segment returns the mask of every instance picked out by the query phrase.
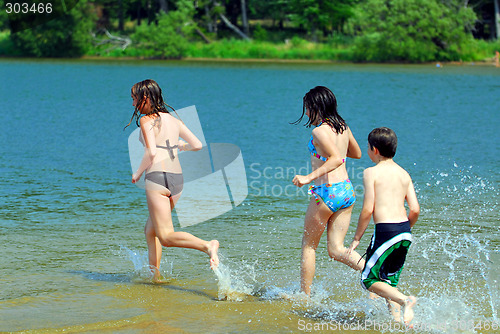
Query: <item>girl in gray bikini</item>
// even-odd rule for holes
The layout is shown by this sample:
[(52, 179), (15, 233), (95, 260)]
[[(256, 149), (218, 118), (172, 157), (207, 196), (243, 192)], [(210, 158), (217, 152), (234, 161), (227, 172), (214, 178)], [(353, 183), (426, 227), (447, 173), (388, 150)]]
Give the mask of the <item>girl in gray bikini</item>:
[(171, 115), (166, 106), (173, 108), (165, 104), (160, 86), (154, 80), (144, 80), (134, 85), (131, 90), (131, 95), (135, 109), (128, 127), (134, 118), (141, 129), (140, 141), (143, 143), (145, 151), (140, 166), (132, 176), (132, 183), (136, 183), (145, 172), (145, 186), (149, 215), (144, 231), (148, 247), (148, 253), (149, 263), (154, 274), (154, 280), (159, 280), (161, 276), (159, 270), (162, 251), (162, 246), (169, 247), (177, 247), (197, 249), (210, 255), (210, 268), (214, 269), (218, 266), (219, 260), (217, 254), (220, 243), (216, 240), (206, 241), (186, 232), (175, 232), (173, 227), (171, 213), (182, 192), (183, 182), (182, 171), (178, 157), (178, 150), (186, 150), (196, 151), (202, 149), (202, 144), (183, 122)]

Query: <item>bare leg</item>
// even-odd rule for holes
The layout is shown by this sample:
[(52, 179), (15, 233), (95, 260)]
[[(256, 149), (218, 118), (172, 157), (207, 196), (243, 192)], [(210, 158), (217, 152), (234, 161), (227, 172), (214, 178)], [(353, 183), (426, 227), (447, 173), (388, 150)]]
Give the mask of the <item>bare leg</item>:
[[(160, 270), (159, 272), (160, 267), (162, 252), (162, 246), (159, 240), (156, 235), (154, 227), (150, 217), (149, 216), (146, 225), (144, 231), (148, 248), (148, 256), (149, 264), (154, 276), (153, 281), (160, 281), (161, 277)], [(180, 193), (176, 195), (169, 198), (171, 207), (173, 208), (180, 197)]]
[(391, 314), (395, 322), (401, 322), (401, 308), (399, 304), (393, 301), (389, 300), (387, 300), (387, 303), (389, 311)]
[[(219, 246), (219, 242), (216, 240), (211, 240), (209, 243), (208, 247), (208, 251), (206, 252), (210, 257), (210, 266), (213, 270), (217, 268), (219, 264), (218, 251)], [(179, 199), (181, 195), (181, 193), (179, 193), (175, 195), (170, 197), (170, 202), (172, 210)], [(160, 246), (161, 248), (161, 243)]]
[(217, 240), (210, 240), (207, 253), (210, 257), (210, 266), (212, 270), (214, 270), (218, 267), (219, 263), (218, 253), (219, 243)]
[(348, 230), (350, 223), (353, 206), (340, 210), (334, 213), (329, 220), (327, 232), (328, 240), (328, 251), (331, 258), (347, 265), (356, 270), (360, 271), (364, 268), (365, 260), (356, 251), (352, 251), (350, 255), (346, 254), (347, 249), (344, 245), (344, 240)]
[(310, 296), (312, 283), (315, 273), (315, 255), (321, 236), (325, 229), (328, 220), (331, 214), (331, 210), (324, 204), (317, 205), (313, 197), (310, 202), (306, 213), (304, 227), (304, 232), (302, 242), (301, 271), (301, 291)]
[(149, 216), (145, 226), (144, 232), (148, 248), (148, 259), (150, 267), (153, 273), (153, 280), (157, 282), (160, 278), (160, 273), (159, 271), (162, 252), (161, 245), (157, 237), (150, 217)]
[(213, 270), (219, 263), (217, 253), (219, 245), (218, 241), (214, 240), (209, 242), (196, 237), (190, 233), (184, 232), (175, 232), (173, 227), (171, 215), (171, 201), (166, 195), (159, 191), (153, 190), (146, 190), (146, 194), (152, 225), (154, 228), (155, 234), (162, 246), (169, 247), (178, 247), (195, 249), (204, 252), (210, 256), (210, 263)]
[(368, 290), (375, 293), (380, 296), (385, 298), (389, 301), (393, 301), (404, 307), (403, 317), (404, 323), (408, 325), (414, 317), (414, 313), (413, 308), (417, 301), (416, 297), (412, 296), (407, 296), (398, 291), (395, 287), (383, 282), (375, 282)]

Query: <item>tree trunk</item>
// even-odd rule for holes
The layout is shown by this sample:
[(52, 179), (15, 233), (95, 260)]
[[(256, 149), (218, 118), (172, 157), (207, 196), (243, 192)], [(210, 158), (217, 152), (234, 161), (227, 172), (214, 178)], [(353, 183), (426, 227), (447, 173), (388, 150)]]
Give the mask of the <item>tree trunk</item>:
[(249, 31), (249, 25), (247, 17), (247, 13), (246, 2), (245, 0), (241, 0), (241, 5), (242, 19), (242, 23), (244, 31), (247, 36), (249, 36), (250, 32)]
[(499, 37), (500, 33), (500, 0), (494, 0), (495, 13), (494, 18), (495, 22), (496, 38), (498, 40), (500, 36)]
[(140, 26), (141, 24), (141, 1), (138, 1), (137, 4), (137, 26)]
[(250, 38), (245, 34), (237, 27), (234, 25), (221, 13), (222, 14), (219, 14), (222, 20), (226, 25), (229, 28), (235, 32), (243, 38), (243, 39), (250, 40)]
[(159, 0), (160, 12), (168, 13), (168, 4), (167, 0)]
[(213, 22), (210, 14), (210, 10), (208, 4), (206, 4), (205, 7), (205, 12), (207, 27), (208, 32), (213, 33), (214, 31)]
[(118, 29), (119, 31), (123, 31), (124, 29), (124, 25), (123, 8), (123, 2), (124, 1), (120, 0), (118, 2), (118, 16), (119, 22)]
[(199, 28), (195, 28), (196, 33), (198, 33), (208, 45), (209, 44), (211, 43), (211, 40), (204, 34), (203, 33)]
[(151, 0), (147, 0), (147, 11), (148, 21), (148, 25), (152, 23), (154, 19), (154, 14), (152, 10), (152, 5)]

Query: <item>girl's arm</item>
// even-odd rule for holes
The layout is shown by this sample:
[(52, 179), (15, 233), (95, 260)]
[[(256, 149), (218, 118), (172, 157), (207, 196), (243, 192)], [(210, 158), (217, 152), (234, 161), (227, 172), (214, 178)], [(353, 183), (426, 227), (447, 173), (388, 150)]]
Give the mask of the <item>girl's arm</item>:
[(180, 121), (179, 136), (186, 142), (180, 141), (179, 142), (179, 149), (183, 151), (197, 151), (202, 149), (202, 144), (200, 140), (190, 131), (184, 123)]
[(362, 155), (362, 152), (356, 140), (353, 135), (349, 127), (348, 129), (349, 137), (349, 141), (347, 153), (347, 157), (355, 159), (360, 159)]
[(335, 145), (327, 145), (322, 143), (328, 143), (329, 137), (325, 131), (316, 131), (316, 129), (312, 131), (314, 145), (320, 148), (323, 153), (324, 151), (324, 157), (328, 159), (323, 165), (315, 170), (307, 176), (297, 175), (294, 177), (293, 182), (296, 185), (300, 187), (311, 182), (315, 179), (324, 175), (334, 170), (340, 166), (345, 162), (345, 159), (341, 158), (339, 151)]
[(153, 120), (149, 117), (145, 116), (140, 119), (140, 124), (141, 132), (143, 136), (144, 140), (144, 154), (140, 165), (137, 170), (132, 176), (132, 183), (136, 183), (138, 181), (145, 170), (150, 167), (157, 153), (155, 137), (153, 126)]
[(363, 205), (358, 221), (357, 229), (353, 238), (353, 240), (348, 250), (348, 254), (359, 245), (360, 241), (368, 226), (372, 215), (374, 211), (375, 196), (374, 187), (374, 180), (372, 175), (372, 171), (369, 168), (364, 171), (363, 179), (364, 189), (364, 196)]

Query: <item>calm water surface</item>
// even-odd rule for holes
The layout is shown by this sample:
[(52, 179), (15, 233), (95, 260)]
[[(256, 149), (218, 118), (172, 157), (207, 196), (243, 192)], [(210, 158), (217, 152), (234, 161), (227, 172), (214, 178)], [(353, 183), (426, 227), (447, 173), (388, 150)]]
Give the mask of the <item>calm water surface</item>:
[[(311, 129), (289, 123), (300, 117), (303, 95), (315, 85), (326, 85), (336, 93), (340, 111), (365, 152), (367, 134), (375, 127), (388, 126), (395, 130), (400, 140), (396, 159), (413, 177), (423, 212), (413, 232), (415, 238), (399, 285), (402, 291), (420, 297), (415, 316), (416, 332), (454, 333), (495, 332), (492, 328), (498, 323), (500, 242), (498, 210), (499, 152), (500, 69), (480, 66), (415, 66), (248, 64), (156, 62), (28, 61), (0, 60), (2, 114), (0, 177), (0, 331), (119, 333), (198, 332), (218, 333), (223, 332), (298, 332), (328, 323), (328, 332), (339, 332), (338, 326), (368, 325), (364, 333), (394, 332), (383, 300), (370, 300), (359, 284), (359, 275), (343, 265), (329, 260), (324, 238), (317, 252), (317, 273), (311, 303), (282, 299), (283, 295), (294, 295), (299, 287), (299, 261), (303, 219), (308, 200), (305, 190), (290, 185), (295, 171), (310, 170), (307, 142)], [(177, 108), (196, 105), (206, 140), (210, 143), (231, 143), (240, 147), (244, 161), (249, 193), (244, 203), (223, 215), (200, 224), (182, 229), (205, 239), (218, 238), (222, 262), (218, 276), (210, 270), (206, 256), (194, 250), (169, 249), (164, 252), (162, 270), (168, 282), (152, 285), (148, 274), (145, 243), (142, 231), (147, 214), (144, 193), (131, 184), (127, 140), (135, 125), (123, 130), (132, 113), (130, 86), (146, 78), (155, 78), (163, 89), (167, 102)], [(372, 165), (366, 153), (359, 161), (348, 161), (348, 170), (358, 195), (346, 244), (351, 240), (362, 203), (362, 170)], [(368, 228), (359, 250), (366, 249), (373, 227)]]

